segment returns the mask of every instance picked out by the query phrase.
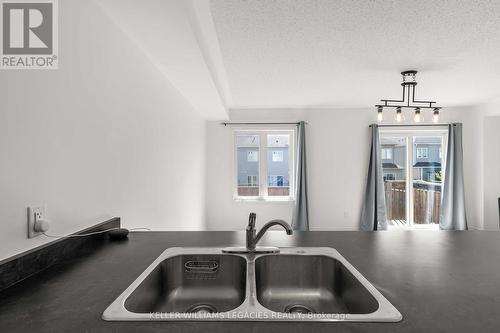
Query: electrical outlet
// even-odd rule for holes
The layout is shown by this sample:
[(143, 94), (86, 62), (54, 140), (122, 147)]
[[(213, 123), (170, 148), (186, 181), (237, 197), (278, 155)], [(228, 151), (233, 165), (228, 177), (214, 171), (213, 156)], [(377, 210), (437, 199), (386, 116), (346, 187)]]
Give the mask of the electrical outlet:
[(45, 220), (46, 218), (46, 211), (45, 206), (34, 206), (32, 207), (28, 207), (27, 211), (28, 217), (27, 221), (28, 225), (28, 238), (32, 238), (38, 236), (42, 234), (41, 232), (36, 232), (34, 228), (35, 222), (37, 220)]

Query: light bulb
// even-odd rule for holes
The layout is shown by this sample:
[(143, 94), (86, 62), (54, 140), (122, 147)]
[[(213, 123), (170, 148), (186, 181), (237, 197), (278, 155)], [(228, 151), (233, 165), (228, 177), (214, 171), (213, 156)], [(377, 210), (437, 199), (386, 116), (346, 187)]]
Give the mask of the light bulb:
[(401, 122), (402, 120), (402, 112), (400, 107), (397, 107), (396, 116), (396, 120), (397, 122)]
[(439, 108), (435, 108), (433, 112), (433, 122), (436, 123), (439, 121)]
[(377, 112), (377, 118), (378, 122), (382, 122), (383, 118), (383, 109), (382, 107), (378, 107)]
[(421, 122), (422, 118), (421, 115), (420, 108), (416, 108), (415, 111), (414, 121), (418, 123)]

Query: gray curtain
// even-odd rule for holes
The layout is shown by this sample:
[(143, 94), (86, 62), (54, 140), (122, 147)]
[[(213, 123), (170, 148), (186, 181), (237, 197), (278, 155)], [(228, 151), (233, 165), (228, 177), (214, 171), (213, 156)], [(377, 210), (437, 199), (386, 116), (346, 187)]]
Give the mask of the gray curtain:
[(381, 157), (381, 150), (379, 134), (379, 128), (377, 124), (371, 124), (371, 144), (367, 178), (363, 202), (361, 221), (361, 229), (365, 231), (382, 230), (386, 230), (387, 228), (386, 206)]
[(296, 165), (295, 184), (296, 182), (295, 191), (295, 199), (292, 218), (292, 227), (294, 230), (307, 231), (309, 230), (308, 214), (307, 179), (306, 154), (305, 127), (305, 122), (301, 121), (298, 125), (297, 134)]
[(467, 230), (467, 226), (465, 206), (464, 184), (463, 175), (463, 159), (462, 136), (462, 123), (449, 124), (448, 139), (448, 143), (446, 155), (446, 162), (444, 182), (442, 197), (440, 228), (444, 230)]

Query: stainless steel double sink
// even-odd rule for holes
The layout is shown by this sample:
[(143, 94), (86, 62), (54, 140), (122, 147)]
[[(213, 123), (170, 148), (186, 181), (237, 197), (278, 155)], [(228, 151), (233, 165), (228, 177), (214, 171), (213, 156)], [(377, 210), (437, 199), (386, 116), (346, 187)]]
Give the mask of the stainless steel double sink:
[(367, 280), (344, 258), (333, 248), (310, 247), (281, 248), (279, 254), (227, 254), (222, 252), (222, 248), (170, 248), (160, 255), (104, 312), (103, 319), (113, 321), (327, 321), (397, 322), (403, 318), (400, 312)]

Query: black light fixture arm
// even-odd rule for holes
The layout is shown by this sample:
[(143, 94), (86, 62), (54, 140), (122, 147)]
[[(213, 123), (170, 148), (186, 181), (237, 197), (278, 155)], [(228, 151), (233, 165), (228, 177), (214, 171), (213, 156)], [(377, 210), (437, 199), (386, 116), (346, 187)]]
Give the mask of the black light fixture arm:
[(417, 83), (415, 79), (417, 72), (416, 70), (402, 71), (401, 74), (403, 76), (402, 89), (402, 100), (386, 99), (381, 99), (382, 104), (376, 104), (375, 107), (380, 108), (408, 108), (437, 109), (441, 109), (441, 107), (435, 106), (436, 101), (423, 101), (415, 99), (416, 91), (416, 87)]

